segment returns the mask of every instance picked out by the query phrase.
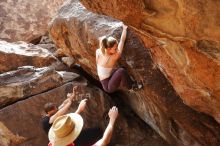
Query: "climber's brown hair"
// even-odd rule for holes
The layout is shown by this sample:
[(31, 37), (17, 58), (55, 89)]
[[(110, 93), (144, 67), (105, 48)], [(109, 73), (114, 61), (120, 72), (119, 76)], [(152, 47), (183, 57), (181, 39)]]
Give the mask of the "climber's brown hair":
[(118, 41), (113, 37), (107, 37), (105, 36), (101, 38), (100, 41), (100, 48), (103, 54), (105, 54), (105, 50), (109, 48), (111, 48), (116, 44), (118, 44)]
[(54, 103), (48, 102), (50, 103), (46, 103), (44, 106), (44, 111), (47, 113), (55, 109), (56, 109), (56, 105)]

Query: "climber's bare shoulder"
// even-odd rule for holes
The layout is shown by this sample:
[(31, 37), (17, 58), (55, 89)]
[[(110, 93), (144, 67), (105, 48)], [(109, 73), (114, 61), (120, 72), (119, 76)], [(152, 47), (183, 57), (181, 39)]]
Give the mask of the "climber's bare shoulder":
[(121, 56), (121, 53), (120, 52), (116, 52), (113, 56), (113, 58), (116, 62)]

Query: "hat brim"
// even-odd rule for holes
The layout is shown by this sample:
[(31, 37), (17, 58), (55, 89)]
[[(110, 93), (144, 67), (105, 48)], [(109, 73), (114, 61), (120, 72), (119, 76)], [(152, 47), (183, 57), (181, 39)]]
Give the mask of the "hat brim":
[(73, 113), (71, 113), (66, 115), (69, 115), (74, 122), (75, 124), (74, 130), (69, 134), (65, 137), (61, 138), (55, 136), (57, 135), (55, 135), (53, 130), (52, 127), (50, 129), (48, 135), (48, 137), (53, 146), (65, 146), (72, 143), (79, 135), (82, 129), (83, 125), (83, 123), (84, 123), (82, 118), (79, 114)]

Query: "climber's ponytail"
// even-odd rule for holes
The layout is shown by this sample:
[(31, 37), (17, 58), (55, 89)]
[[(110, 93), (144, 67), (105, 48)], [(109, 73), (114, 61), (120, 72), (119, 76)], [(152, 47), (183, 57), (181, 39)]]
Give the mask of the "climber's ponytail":
[(108, 40), (106, 36), (103, 36), (100, 40), (100, 47), (102, 54), (105, 54), (105, 49), (107, 49), (107, 42)]
[(106, 49), (111, 48), (116, 44), (119, 42), (115, 39), (115, 38), (110, 36), (110, 37), (103, 36), (100, 40), (100, 48), (103, 55), (104, 53), (105, 55)]

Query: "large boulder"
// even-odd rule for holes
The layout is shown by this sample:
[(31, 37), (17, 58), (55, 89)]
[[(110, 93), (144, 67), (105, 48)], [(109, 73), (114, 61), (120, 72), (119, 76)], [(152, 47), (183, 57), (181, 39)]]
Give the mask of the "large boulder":
[(220, 15), (219, 16), (220, 10), (219, 11), (220, 2), (215, 0), (205, 0), (201, 1), (195, 0), (167, 0), (166, 2), (162, 0), (153, 1), (147, 0), (137, 0), (133, 1), (131, 0), (125, 1), (117, 0), (113, 1), (93, 0), (95, 1), (80, 0), (83, 5), (89, 10), (97, 13), (107, 15), (120, 20), (138, 29), (138, 30), (147, 31), (147, 33), (154, 33), (157, 31), (161, 31), (166, 36), (180, 37), (191, 38), (197, 40), (211, 40), (220, 42), (220, 30), (218, 29), (219, 25)]
[[(197, 146), (202, 145), (211, 145), (216, 146), (220, 144), (220, 139), (219, 135), (220, 125), (210, 117), (204, 114), (200, 113), (185, 105), (181, 99), (185, 99), (183, 95), (178, 92), (176, 93), (174, 89), (178, 88), (172, 82), (176, 75), (170, 75), (166, 74), (165, 64), (170, 62), (158, 62), (156, 58), (160, 59), (153, 51), (157, 51), (161, 51), (161, 55), (168, 55), (169, 52), (163, 47), (158, 47), (158, 42), (154, 37), (144, 31), (134, 30), (128, 29), (128, 33), (124, 51), (119, 63), (120, 65), (125, 67), (132, 76), (137, 80), (143, 82), (144, 86), (143, 90), (133, 93), (123, 92), (119, 93), (118, 97), (123, 97), (124, 101), (132, 107), (135, 112), (167, 141), (172, 145), (182, 145), (186, 146), (191, 145)], [(88, 11), (76, 0), (72, 0), (64, 6), (61, 9), (59, 13), (50, 25), (50, 33), (56, 45), (64, 50), (70, 56), (72, 55), (77, 62), (89, 73), (98, 80), (97, 76), (95, 60), (95, 51), (98, 47), (98, 37), (105, 35), (112, 35), (119, 39), (121, 31), (121, 22), (102, 15), (97, 15)], [(183, 93), (193, 93), (194, 85), (187, 84), (192, 89), (188, 90), (182, 90)], [(219, 104), (215, 102), (208, 108), (217, 111), (216, 108)], [(181, 85), (185, 84), (184, 80), (187, 76), (183, 74), (183, 78), (178, 78)], [(125, 9), (119, 9), (121, 12), (126, 14), (131, 12), (134, 13), (139, 10), (122, 11)], [(172, 70), (176, 71), (180, 70), (182, 66), (178, 66), (178, 68), (172, 68)], [(181, 52), (175, 51), (172, 55), (181, 55)], [(159, 45), (163, 45), (163, 43), (169, 44), (163, 40), (164, 42), (160, 41)], [(217, 119), (216, 114), (208, 113)], [(200, 106), (207, 107), (208, 103), (202, 105)], [(215, 67), (216, 71), (218, 71), (218, 66)], [(198, 110), (200, 109), (193, 106), (192, 107)], [(155, 48), (148, 48), (149, 45)], [(104, 10), (108, 11), (106, 6)], [(189, 98), (195, 98), (196, 97), (186, 97)], [(198, 55), (205, 53), (198, 53)], [(212, 59), (213, 62), (217, 60)], [(168, 82), (171, 81), (172, 85)], [(113, 1), (108, 3), (114, 3)], [(186, 47), (181, 47), (182, 49)]]
[(7, 104), (26, 98), (30, 96), (35, 95), (53, 88), (55, 88), (67, 82), (69, 82), (79, 77), (79, 75), (71, 72), (61, 72), (56, 71), (53, 69), (48, 67), (40, 68), (35, 68), (32, 66), (24, 66), (26, 67), (22, 67), (17, 70), (0, 74), (0, 94), (1, 92), (0, 99), (0, 107), (2, 107), (6, 105)]
[(1, 39), (12, 42), (17, 41), (25, 41), (29, 42), (32, 41), (36, 41), (40, 36), (45, 35), (48, 31), (48, 23), (55, 14), (61, 5), (63, 4), (64, 0), (60, 0), (46, 1), (48, 0), (36, 1), (22, 0), (16, 1), (6, 0), (2, 0), (0, 6), (0, 19), (1, 23), (0, 32), (0, 39)]
[[(78, 101), (86, 97), (89, 98), (85, 111), (82, 114), (85, 123), (84, 128), (98, 127), (104, 130), (106, 128), (108, 121), (108, 109), (114, 105), (114, 103), (108, 95), (102, 92), (99, 88), (92, 86), (86, 86), (87, 82), (85, 79), (78, 82), (72, 82), (62, 85), (62, 86), (34, 96), (30, 97), (26, 100), (20, 101), (3, 109), (0, 110), (0, 125), (1, 129), (0, 136), (0, 146), (11, 146), (16, 145), (25, 146), (29, 145), (34, 146), (42, 146), (48, 144), (48, 138), (42, 128), (41, 123), (41, 119), (43, 112), (43, 107), (45, 103), (50, 102), (56, 103), (58, 105), (62, 103), (66, 97), (67, 93), (72, 91), (72, 87), (77, 85), (81, 87), (76, 92), (75, 102), (72, 105), (69, 112), (74, 112), (78, 106)], [(123, 146), (133, 146), (137, 144), (137, 143), (144, 146), (151, 145), (160, 145), (167, 146), (167, 143), (160, 138), (150, 127), (140, 121), (133, 113), (127, 111), (124, 115), (124, 107), (119, 107), (119, 117), (115, 125), (115, 129), (112, 140), (112, 143), (117, 144)], [(129, 121), (131, 117), (134, 121)]]
[[(109, 2), (100, 0), (91, 1), (81, 0), (82, 3), (90, 10), (116, 18), (121, 20), (127, 24), (133, 27), (151, 53), (152, 56), (159, 69), (164, 73), (184, 102), (186, 104), (198, 111), (206, 113), (212, 116), (220, 123), (220, 87), (220, 30), (218, 30), (220, 18), (219, 11), (220, 2), (212, 0), (199, 1), (195, 0), (187, 0), (177, 1), (171, 0), (164, 2), (163, 0), (155, 1), (146, 1), (142, 0), (125, 2), (118, 0)], [(112, 8), (108, 9), (106, 8), (110, 5)]]
[(14, 70), (21, 66), (33, 66), (38, 67), (53, 66), (54, 68), (58, 68), (62, 65), (56, 57), (50, 52), (48, 50), (36, 45), (30, 44), (23, 42), (10, 43), (5, 41), (0, 41), (0, 73), (6, 72), (9, 71)]

